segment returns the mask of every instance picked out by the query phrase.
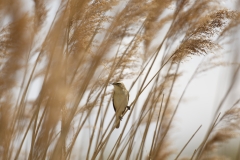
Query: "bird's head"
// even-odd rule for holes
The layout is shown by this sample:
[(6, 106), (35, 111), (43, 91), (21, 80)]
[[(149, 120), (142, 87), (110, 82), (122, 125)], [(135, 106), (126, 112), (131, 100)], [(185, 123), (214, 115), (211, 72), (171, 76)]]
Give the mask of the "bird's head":
[(123, 83), (117, 82), (111, 84), (113, 85), (115, 89), (119, 88), (120, 89), (126, 89)]

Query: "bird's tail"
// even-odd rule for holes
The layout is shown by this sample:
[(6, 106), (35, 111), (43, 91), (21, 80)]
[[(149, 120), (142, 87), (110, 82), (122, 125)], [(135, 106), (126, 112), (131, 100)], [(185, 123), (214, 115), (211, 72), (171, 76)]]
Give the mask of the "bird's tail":
[(117, 128), (121, 127), (120, 126), (120, 120), (117, 116), (115, 122), (116, 129)]

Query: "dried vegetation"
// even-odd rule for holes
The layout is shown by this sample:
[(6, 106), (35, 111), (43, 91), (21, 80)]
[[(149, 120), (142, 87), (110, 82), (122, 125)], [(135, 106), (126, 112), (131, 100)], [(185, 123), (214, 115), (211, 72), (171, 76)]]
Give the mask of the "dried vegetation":
[[(238, 136), (240, 129), (240, 110), (237, 102), (223, 114), (219, 114), (222, 105), (236, 81), (240, 65), (221, 62), (211, 63), (218, 56), (221, 49), (223, 40), (228, 39), (230, 34), (235, 32), (238, 27), (240, 20), (239, 12), (226, 9), (220, 0), (160, 0), (127, 0), (78, 0), (46, 1), (34, 0), (29, 7), (24, 8), (26, 1), (19, 1), (13, 4), (3, 0), (0, 4), (1, 25), (0, 34), (0, 159), (4, 160), (13, 159), (26, 159), (33, 160), (42, 159), (147, 159), (158, 159), (162, 160), (174, 157), (181, 159), (181, 154), (188, 143), (181, 150), (173, 149), (173, 141), (170, 137), (174, 118), (185, 93), (191, 81), (199, 74), (215, 67), (227, 64), (238, 66), (231, 78), (231, 83), (228, 91), (218, 107), (214, 118), (204, 139), (195, 152), (186, 159), (226, 159), (215, 151), (227, 141)], [(129, 102), (131, 109), (124, 117), (129, 124), (121, 123), (120, 134), (114, 134), (113, 119), (115, 115), (110, 115), (112, 109), (110, 83), (117, 81), (126, 80), (131, 79), (130, 95), (134, 100)], [(190, 79), (179, 99), (174, 98), (174, 89), (179, 78), (185, 75), (179, 71), (180, 65), (193, 56), (210, 56), (215, 57), (200, 64)], [(49, 12), (54, 1), (55, 12)], [(133, 88), (137, 88), (135, 94), (131, 94)], [(114, 136), (114, 141), (110, 138)], [(194, 138), (195, 133), (190, 139)]]

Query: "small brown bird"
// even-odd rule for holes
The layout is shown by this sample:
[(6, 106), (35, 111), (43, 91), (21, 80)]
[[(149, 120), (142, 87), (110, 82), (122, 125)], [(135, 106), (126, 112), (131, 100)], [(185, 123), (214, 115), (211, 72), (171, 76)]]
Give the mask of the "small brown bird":
[(113, 83), (112, 85), (114, 86), (113, 99), (113, 105), (115, 112), (115, 117), (116, 115), (115, 122), (116, 128), (119, 128), (120, 126), (120, 120), (121, 120), (123, 115), (122, 115), (126, 108), (130, 110), (130, 107), (126, 105), (128, 105), (129, 97), (129, 93), (125, 87), (123, 83)]

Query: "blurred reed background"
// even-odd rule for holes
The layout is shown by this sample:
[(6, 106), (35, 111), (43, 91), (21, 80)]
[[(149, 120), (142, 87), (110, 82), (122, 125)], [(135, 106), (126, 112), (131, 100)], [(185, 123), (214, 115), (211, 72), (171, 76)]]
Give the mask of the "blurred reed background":
[[(224, 103), (233, 91), (239, 96), (239, 91), (233, 89), (238, 84), (239, 70), (238, 55), (239, 50), (237, 37), (240, 19), (239, 11), (230, 10), (224, 5), (240, 6), (239, 2), (215, 0), (127, 0), (47, 0), (43, 1), (17, 0), (13, 1), (4, 0), (0, 2), (1, 27), (0, 32), (0, 58), (0, 159), (4, 160), (13, 159), (27, 159), (31, 160), (54, 159), (58, 160), (63, 159), (157, 159), (161, 160), (170, 159), (227, 159), (226, 155), (219, 153), (219, 147), (229, 140), (238, 136), (240, 129), (240, 118), (239, 97), (233, 97), (223, 112)], [(214, 114), (202, 141), (188, 156), (182, 156), (182, 152), (194, 136), (194, 132), (180, 149), (174, 147), (174, 139), (170, 138), (172, 134), (176, 115), (179, 105), (183, 103), (184, 94), (195, 77), (219, 66), (225, 66), (229, 68), (227, 75), (229, 80), (226, 91), (219, 89), (216, 93), (222, 92), (223, 96), (214, 108)], [(110, 84), (117, 81), (126, 81), (131, 82), (128, 86), (131, 99), (129, 103), (131, 110), (126, 113), (120, 127), (117, 131), (112, 127), (114, 118), (111, 97), (112, 89)], [(187, 79), (180, 96), (176, 97), (175, 92), (178, 82), (186, 74), (178, 69), (196, 56), (204, 57), (192, 75)], [(222, 59), (227, 52), (233, 59)], [(233, 156), (239, 159), (240, 155), (236, 152)], [(202, 126), (196, 126), (196, 134)]]

